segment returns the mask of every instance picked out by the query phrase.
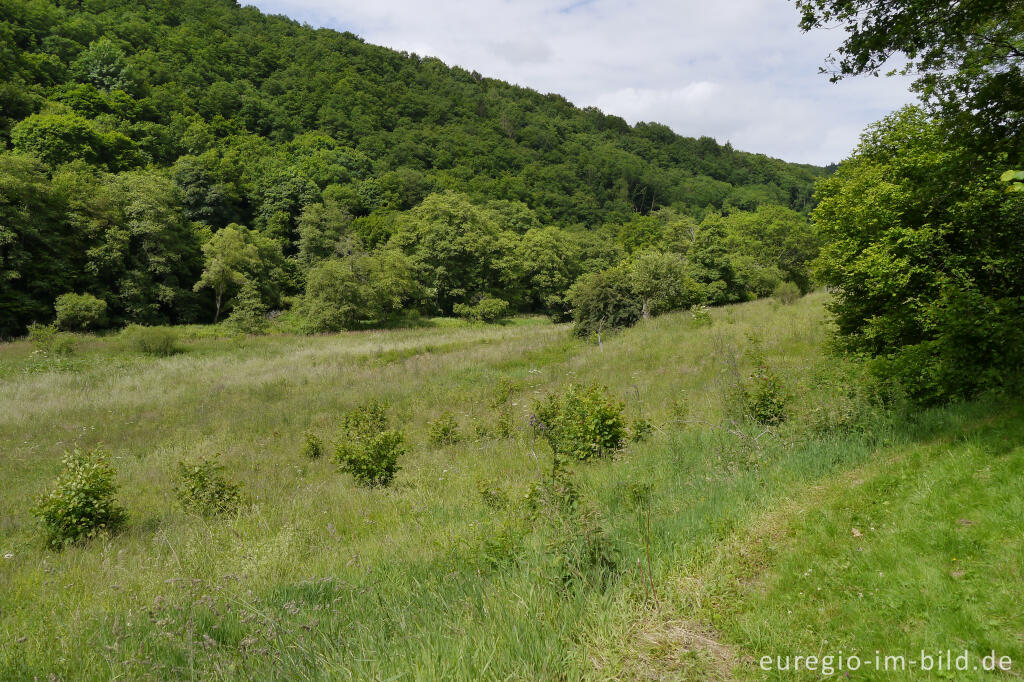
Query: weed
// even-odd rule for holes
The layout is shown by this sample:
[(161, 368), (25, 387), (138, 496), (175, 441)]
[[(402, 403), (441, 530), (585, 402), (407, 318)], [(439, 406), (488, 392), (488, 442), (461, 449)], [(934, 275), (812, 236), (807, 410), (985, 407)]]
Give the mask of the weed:
[(713, 323), (713, 319), (708, 308), (705, 306), (694, 306), (690, 308), (691, 318), (695, 327), (710, 327)]
[(428, 437), (430, 442), (436, 446), (452, 445), (458, 443), (461, 438), (458, 422), (452, 412), (447, 411), (429, 424), (428, 429)]
[(304, 444), (302, 450), (303, 457), (310, 459), (319, 459), (323, 454), (323, 443), (320, 437), (315, 433), (307, 430), (304, 434)]
[(630, 428), (630, 438), (633, 442), (638, 443), (647, 439), (653, 431), (653, 426), (650, 421), (642, 417), (638, 417), (633, 422)]

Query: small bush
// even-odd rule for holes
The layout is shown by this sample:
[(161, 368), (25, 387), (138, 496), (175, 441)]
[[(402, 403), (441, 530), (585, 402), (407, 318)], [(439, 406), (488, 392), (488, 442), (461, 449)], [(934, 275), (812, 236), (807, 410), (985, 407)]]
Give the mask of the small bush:
[(634, 442), (638, 443), (647, 439), (653, 431), (653, 426), (650, 421), (642, 417), (639, 417), (633, 421), (630, 430), (630, 439)]
[(783, 304), (789, 305), (797, 301), (801, 296), (801, 292), (798, 286), (791, 282), (783, 281), (776, 286), (773, 293), (773, 298)]
[(196, 461), (180, 461), (177, 466), (178, 474), (174, 492), (180, 505), (185, 511), (195, 513), (206, 517), (233, 512), (241, 503), (241, 484), (229, 480), (223, 473), (224, 467), (215, 459), (204, 458)]
[(235, 298), (231, 313), (226, 322), (228, 326), (241, 333), (257, 335), (265, 333), (267, 325), (267, 307), (263, 302), (258, 289), (252, 282), (247, 281), (243, 286)]
[(690, 310), (692, 320), (695, 326), (702, 327), (711, 326), (713, 323), (713, 319), (710, 312), (706, 306), (693, 306)]
[(57, 357), (71, 355), (76, 350), (76, 343), (73, 337), (67, 334), (60, 333), (54, 326), (31, 324), (29, 328), (28, 338), (37, 351), (47, 356), (53, 356)]
[(105, 453), (99, 450), (84, 453), (77, 449), (70, 453), (66, 453), (62, 461), (63, 470), (57, 479), (52, 490), (39, 498), (32, 512), (40, 521), (45, 532), (47, 545), (55, 549), (60, 549), (72, 543), (115, 531), (122, 526), (127, 517), (125, 510), (113, 499), (118, 488), (114, 482), (114, 473), (106, 460)]
[(750, 417), (758, 423), (767, 426), (773, 426), (783, 423), (787, 418), (786, 408), (789, 398), (775, 373), (762, 362), (751, 376), (753, 387), (747, 394), (747, 410)]
[(320, 437), (313, 432), (307, 431), (304, 435), (305, 440), (302, 450), (302, 454), (305, 458), (312, 459), (319, 459), (323, 454), (323, 443)]
[(623, 448), (627, 432), (623, 413), (623, 404), (612, 400), (601, 386), (592, 386), (585, 389), (572, 384), (564, 394), (550, 396), (536, 407), (533, 423), (535, 427), (548, 442), (556, 456), (582, 460), (606, 456)]
[(384, 404), (378, 401), (372, 401), (346, 415), (342, 425), (342, 439), (336, 448), (335, 458), (340, 468), (352, 475), (358, 484), (370, 487), (384, 487), (390, 484), (399, 468), (397, 460), (405, 454), (404, 435), (398, 430), (389, 429)]
[(509, 303), (502, 299), (489, 296), (485, 296), (474, 305), (457, 304), (453, 307), (453, 311), (457, 316), (474, 321), (489, 323), (497, 322), (507, 316), (509, 311)]
[(126, 348), (133, 351), (149, 355), (163, 357), (169, 356), (179, 352), (178, 341), (178, 333), (173, 329), (165, 327), (150, 327), (132, 324), (120, 332), (120, 339)]
[(446, 412), (429, 424), (428, 431), (428, 437), (431, 443), (436, 446), (451, 445), (456, 444), (461, 438), (459, 430), (459, 426), (454, 415), (450, 412)]
[(504, 439), (511, 439), (515, 434), (518, 427), (512, 404), (506, 404), (499, 408), (494, 430), (494, 434), (499, 438)]
[(102, 326), (106, 320), (107, 302), (88, 293), (82, 294), (69, 293), (57, 297), (55, 304), (56, 318), (56, 327), (66, 331), (84, 331)]

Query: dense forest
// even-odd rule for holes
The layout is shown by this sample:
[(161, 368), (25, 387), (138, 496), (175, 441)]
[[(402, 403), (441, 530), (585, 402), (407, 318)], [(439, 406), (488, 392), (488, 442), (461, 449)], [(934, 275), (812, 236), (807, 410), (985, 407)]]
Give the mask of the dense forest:
[(374, 325), (403, 310), (493, 318), (509, 311), (568, 316), (576, 299), (628, 297), (627, 319), (686, 305), (740, 301), (770, 293), (785, 280), (806, 291), (817, 244), (808, 227), (814, 181), (827, 170), (737, 151), (712, 139), (682, 137), (659, 123), (628, 125), (623, 119), (424, 57), (369, 45), (350, 33), (316, 29), (225, 0), (176, 2), (109, 0), (0, 0), (0, 336), (21, 335), (31, 323), (49, 324), (61, 308), (66, 329), (215, 321), (235, 311), (242, 320), (274, 310), (295, 310), (308, 332)]

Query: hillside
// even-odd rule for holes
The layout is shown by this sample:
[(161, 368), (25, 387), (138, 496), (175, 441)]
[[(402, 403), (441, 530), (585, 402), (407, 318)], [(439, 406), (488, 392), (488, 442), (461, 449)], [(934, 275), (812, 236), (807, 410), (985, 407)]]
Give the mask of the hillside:
[[(7, 484), (0, 506), (0, 678), (44, 678), (362, 679), (406, 676), (416, 679), (760, 679), (759, 657), (824, 653), (918, 655), (919, 649), (968, 650), (975, 662), (992, 650), (1021, 661), (1023, 620), (1014, 598), (1024, 570), (1020, 526), (1021, 406), (993, 400), (925, 411), (887, 409), (871, 401), (857, 367), (828, 354), (821, 293), (788, 305), (762, 301), (713, 309), (710, 324), (688, 313), (667, 314), (595, 344), (571, 338), (567, 327), (528, 317), (503, 326), (427, 320), (421, 328), (316, 336), (211, 337), (203, 327), (185, 329), (180, 353), (162, 359), (141, 355), (112, 337), (83, 336), (74, 356), (47, 357), (23, 341), (0, 346), (0, 460)], [(28, 508), (56, 475), (65, 449), (106, 448), (129, 519), (122, 532), (54, 552), (43, 548)], [(646, 419), (651, 432), (612, 457), (571, 464), (551, 488), (551, 452), (531, 418), (547, 394), (600, 381), (623, 406), (632, 432)], [(345, 413), (372, 398), (384, 399), (391, 425), (404, 431), (408, 449), (389, 488), (363, 489), (331, 461)], [(173, 491), (178, 462), (217, 454), (227, 477), (242, 483), (243, 503), (236, 513), (205, 518), (181, 508)], [(786, 421), (769, 429), (735, 416), (739, 388), (754, 392), (766, 368), (781, 386)], [(318, 460), (304, 453), (304, 433), (320, 435), (328, 452)], [(565, 507), (545, 496), (559, 490), (577, 497)], [(453, 419), (456, 430), (439, 440), (437, 424)], [(895, 679), (922, 679), (922, 672), (908, 669)]]
[(354, 35), (312, 28), (224, 0), (175, 2), (77, 2), (2, 0), (0, 9), (0, 143), (10, 146), (0, 165), (0, 314), (0, 337), (22, 335), (28, 323), (50, 323), (57, 295), (85, 292), (106, 302), (109, 326), (210, 321), (220, 313), (210, 292), (194, 290), (211, 258), (202, 248), (218, 230), (236, 224), (264, 261), (262, 268), (241, 269), (224, 293), (226, 311), (242, 277), (257, 287), (264, 306), (282, 310), (303, 293), (309, 268), (319, 259), (383, 248), (402, 227), (404, 215), (432, 194), (455, 194), (461, 203), (454, 213), (485, 209), (505, 256), (527, 232), (534, 231), (523, 252), (552, 251), (551, 242), (574, 245), (558, 254), (558, 273), (491, 273), (482, 281), (449, 283), (458, 294), (429, 299), (439, 283), (416, 267), (416, 286), (390, 297), (398, 307), (450, 314), (455, 302), (471, 304), (482, 295), (499, 295), (519, 311), (566, 314), (562, 296), (578, 275), (613, 264), (638, 247), (686, 249), (680, 239), (709, 213), (739, 214), (774, 205), (804, 215), (811, 205), (812, 184), (825, 170), (734, 150), (709, 138), (685, 138), (654, 122), (629, 126), (618, 117), (575, 107), (558, 95), (544, 95), (422, 57), (368, 45)]

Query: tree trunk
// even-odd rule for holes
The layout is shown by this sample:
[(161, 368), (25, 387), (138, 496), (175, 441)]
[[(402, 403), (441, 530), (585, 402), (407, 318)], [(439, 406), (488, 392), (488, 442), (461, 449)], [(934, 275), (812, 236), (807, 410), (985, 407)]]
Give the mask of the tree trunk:
[(649, 299), (645, 298), (642, 301), (642, 318), (647, 321), (650, 317), (649, 306)]
[(215, 311), (214, 324), (218, 323), (220, 310), (221, 309), (222, 291), (217, 289), (216, 293), (215, 304)]

